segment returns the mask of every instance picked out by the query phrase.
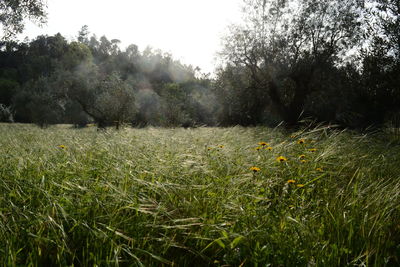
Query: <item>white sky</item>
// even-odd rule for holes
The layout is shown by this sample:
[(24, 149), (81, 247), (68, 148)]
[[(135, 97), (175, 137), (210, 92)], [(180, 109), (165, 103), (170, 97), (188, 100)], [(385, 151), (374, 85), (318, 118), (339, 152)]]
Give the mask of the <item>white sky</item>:
[(130, 44), (136, 44), (142, 52), (147, 45), (171, 53), (175, 59), (179, 59), (182, 63), (200, 67), (203, 72), (208, 73), (214, 70), (215, 56), (220, 47), (221, 37), (227, 30), (227, 26), (231, 23), (240, 21), (240, 8), (242, 0), (107, 0), (48, 0), (48, 24), (40, 28), (28, 21), (24, 33), (19, 36), (20, 40), (27, 36), (32, 39), (41, 34), (53, 35), (59, 32), (69, 40), (76, 39), (78, 32), (83, 25), (88, 25), (91, 34), (95, 33), (98, 38), (105, 34), (108, 39), (119, 39), (122, 43), (122, 48)]

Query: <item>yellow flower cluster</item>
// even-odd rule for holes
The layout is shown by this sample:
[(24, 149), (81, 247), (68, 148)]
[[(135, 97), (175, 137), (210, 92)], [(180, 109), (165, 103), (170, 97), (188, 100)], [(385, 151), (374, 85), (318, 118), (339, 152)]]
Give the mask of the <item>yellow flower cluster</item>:
[[(259, 146), (254, 149), (258, 151), (262, 149), (268, 150), (272, 151), (272, 147), (266, 142), (263, 141), (258, 143)], [(286, 181), (288, 184), (292, 184), (299, 188), (301, 188), (305, 186), (305, 184), (297, 183), (295, 179), (290, 179)], [(283, 163), (288, 161), (288, 157), (287, 159), (286, 157), (281, 155), (276, 158), (276, 162)], [(305, 153), (298, 156), (299, 163), (303, 163), (303, 164), (307, 162)], [(254, 166), (249, 168), (249, 169), (255, 173), (260, 171), (260, 168)], [(297, 140), (297, 143), (301, 145), (306, 144), (306, 140), (302, 138)], [(315, 152), (318, 150), (315, 148), (311, 148), (307, 149), (309, 152)], [(315, 169), (316, 171), (323, 172), (323, 169), (319, 167)], [(295, 139), (296, 136), (291, 137)]]
[(255, 149), (255, 150), (259, 151), (263, 149), (271, 151), (272, 149), (272, 148), (269, 143), (262, 141), (260, 142), (258, 142), (259, 147), (258, 145)]

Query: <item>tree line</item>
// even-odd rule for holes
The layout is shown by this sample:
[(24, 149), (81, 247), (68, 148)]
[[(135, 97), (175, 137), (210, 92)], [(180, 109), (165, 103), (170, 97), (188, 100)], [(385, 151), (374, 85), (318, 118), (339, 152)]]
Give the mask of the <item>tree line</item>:
[(159, 126), (236, 125), (276, 125), (282, 121), (289, 127), (297, 125), (305, 119), (338, 124), (346, 127), (363, 128), (373, 125), (380, 126), (389, 123), (397, 128), (400, 124), (400, 0), (351, 0), (347, 1), (311, 0), (243, 0), (244, 20), (239, 24), (230, 27), (224, 39), (224, 48), (220, 53), (221, 62), (214, 77), (204, 75), (197, 69), (174, 60), (172, 55), (148, 48), (141, 52), (135, 44), (121, 50), (119, 40), (91, 35), (87, 26), (82, 27), (75, 41), (68, 41), (60, 34), (53, 36), (40, 36), (31, 41), (18, 42), (5, 39), (0, 43), (0, 120), (5, 121), (32, 122), (44, 127), (49, 124), (66, 123), (82, 126), (94, 121), (100, 127), (111, 125), (118, 127), (123, 123), (130, 123), (136, 126), (154, 125)]
[(126, 49), (122, 50), (117, 39), (110, 40), (105, 37), (89, 36), (88, 28), (84, 26), (75, 41), (68, 42), (60, 33), (53, 36), (40, 36), (28, 42), (3, 41), (0, 45), (0, 102), (3, 108), (2, 120), (35, 123), (43, 127), (58, 123), (70, 123), (81, 127), (93, 121), (100, 127), (114, 125), (118, 128), (122, 123), (132, 123), (137, 126), (151, 125), (168, 126), (188, 126), (213, 124), (211, 113), (214, 109), (212, 94), (208, 93), (210, 81), (206, 76), (199, 76), (198, 70), (174, 60), (170, 54), (147, 48), (141, 53), (136, 45), (129, 45)]

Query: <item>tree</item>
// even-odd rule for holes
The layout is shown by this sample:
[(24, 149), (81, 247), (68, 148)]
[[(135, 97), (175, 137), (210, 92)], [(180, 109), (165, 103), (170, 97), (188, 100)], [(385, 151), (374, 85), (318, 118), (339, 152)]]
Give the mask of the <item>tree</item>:
[[(68, 94), (70, 98), (78, 102), (84, 111), (95, 120), (99, 128), (103, 128), (109, 125), (115, 125), (117, 130), (122, 125), (120, 124), (132, 121), (136, 113), (135, 98), (133, 92), (133, 88), (127, 83), (120, 79), (118, 75), (114, 73), (103, 78), (99, 77), (95, 72), (91, 71), (85, 76), (75, 77), (68, 86)], [(87, 75), (91, 75), (90, 79)]]
[(89, 36), (90, 32), (89, 31), (89, 27), (87, 25), (83, 25), (85, 26), (82, 26), (80, 32), (79, 30), (77, 40), (81, 43), (86, 44), (84, 45), (89, 45)]
[(264, 101), (268, 101), (265, 99), (266, 93), (257, 91), (256, 88), (252, 87), (252, 83), (251, 74), (248, 69), (242, 66), (235, 66), (228, 64), (224, 69), (220, 69), (217, 78), (215, 85), (216, 93), (220, 103), (219, 120), (222, 125), (230, 125), (239, 124), (245, 126), (254, 125), (263, 121), (265, 106)]
[(38, 125), (42, 128), (46, 127), (51, 124), (60, 123), (63, 113), (63, 102), (55, 89), (53, 78), (42, 77), (36, 80), (33, 80), (25, 84), (23, 89), (17, 93), (14, 99), (14, 105), (17, 112), (27, 115), (30, 123), (32, 122)]
[(370, 27), (371, 45), (363, 51), (362, 72), (362, 79), (365, 90), (366, 97), (368, 98), (370, 114), (369, 119), (370, 124), (383, 124), (386, 120), (390, 120), (392, 116), (396, 117), (400, 112), (400, 0), (377, 0), (371, 1), (374, 7), (370, 13), (374, 19), (375, 23)]
[(115, 125), (118, 129), (123, 122), (133, 122), (137, 125), (201, 125), (214, 123), (213, 117), (215, 100), (210, 89), (212, 83), (205, 78), (201, 78), (193, 67), (182, 64), (167, 53), (158, 50), (154, 52), (149, 49), (141, 53), (136, 45), (131, 45), (124, 50), (119, 49), (119, 40), (102, 37), (99, 42), (94, 35), (89, 39), (87, 30), (84, 26), (77, 41), (67, 41), (60, 33), (53, 36), (39, 36), (32, 41), (18, 42), (12, 40), (0, 42), (0, 103), (7, 107), (11, 106), (11, 111), (15, 112), (14, 120), (18, 122), (35, 122), (42, 126), (54, 123), (71, 123), (77, 127), (85, 125), (93, 119), (101, 127)]
[(381, 33), (376, 36), (383, 41), (386, 49), (390, 52), (392, 57), (399, 61), (400, 61), (400, 0), (376, 0), (375, 2), (377, 11), (376, 15), (378, 18), (378, 26)]
[[(250, 78), (248, 92), (256, 98), (264, 99), (261, 104), (265, 109), (267, 104), (271, 103), (273, 108), (288, 125), (295, 125), (301, 117), (307, 98), (313, 90), (318, 89), (314, 82), (316, 73), (321, 72), (343, 59), (348, 51), (357, 44), (361, 37), (361, 24), (360, 20), (363, 6), (358, 0), (345, 1), (313, 0), (298, 1), (294, 0), (245, 0), (245, 24), (232, 26), (230, 33), (225, 40), (225, 48), (222, 55), (226, 62), (239, 68), (246, 68)], [(253, 123), (261, 122), (257, 120)]]
[(0, 3), (0, 22), (3, 26), (3, 31), (4, 35), (3, 38), (7, 39), (17, 34), (22, 32), (24, 28), (24, 20), (26, 17), (33, 21), (37, 22), (40, 24), (45, 23), (46, 19), (46, 15), (45, 10), (46, 7), (45, 0), (2, 0)]

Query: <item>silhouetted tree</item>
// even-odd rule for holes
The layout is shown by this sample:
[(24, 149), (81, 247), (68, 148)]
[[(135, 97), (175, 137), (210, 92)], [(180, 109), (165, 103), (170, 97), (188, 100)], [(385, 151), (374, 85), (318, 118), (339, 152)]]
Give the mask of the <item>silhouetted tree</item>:
[(24, 28), (24, 19), (28, 18), (39, 23), (44, 23), (46, 19), (45, 6), (45, 0), (2, 0), (0, 3), (0, 22), (3, 27), (4, 38), (9, 38), (13, 36), (18, 33), (22, 32)]
[[(232, 27), (230, 33), (225, 40), (224, 59), (232, 65), (246, 68), (250, 80), (247, 84), (247, 93), (257, 99), (261, 99), (260, 103), (265, 108), (268, 103), (272, 104), (274, 109), (288, 125), (296, 124), (304, 110), (304, 105), (313, 88), (312, 84), (317, 72), (329, 67), (333, 63), (337, 63), (342, 56), (359, 41), (361, 32), (361, 24), (359, 20), (362, 8), (357, 1), (323, 1), (309, 0), (305, 1), (257, 0), (246, 1), (246, 24)], [(252, 123), (257, 123), (260, 119), (260, 115), (253, 115), (253, 111), (249, 110), (253, 119), (258, 118)], [(259, 112), (256, 108), (255, 112)]]

